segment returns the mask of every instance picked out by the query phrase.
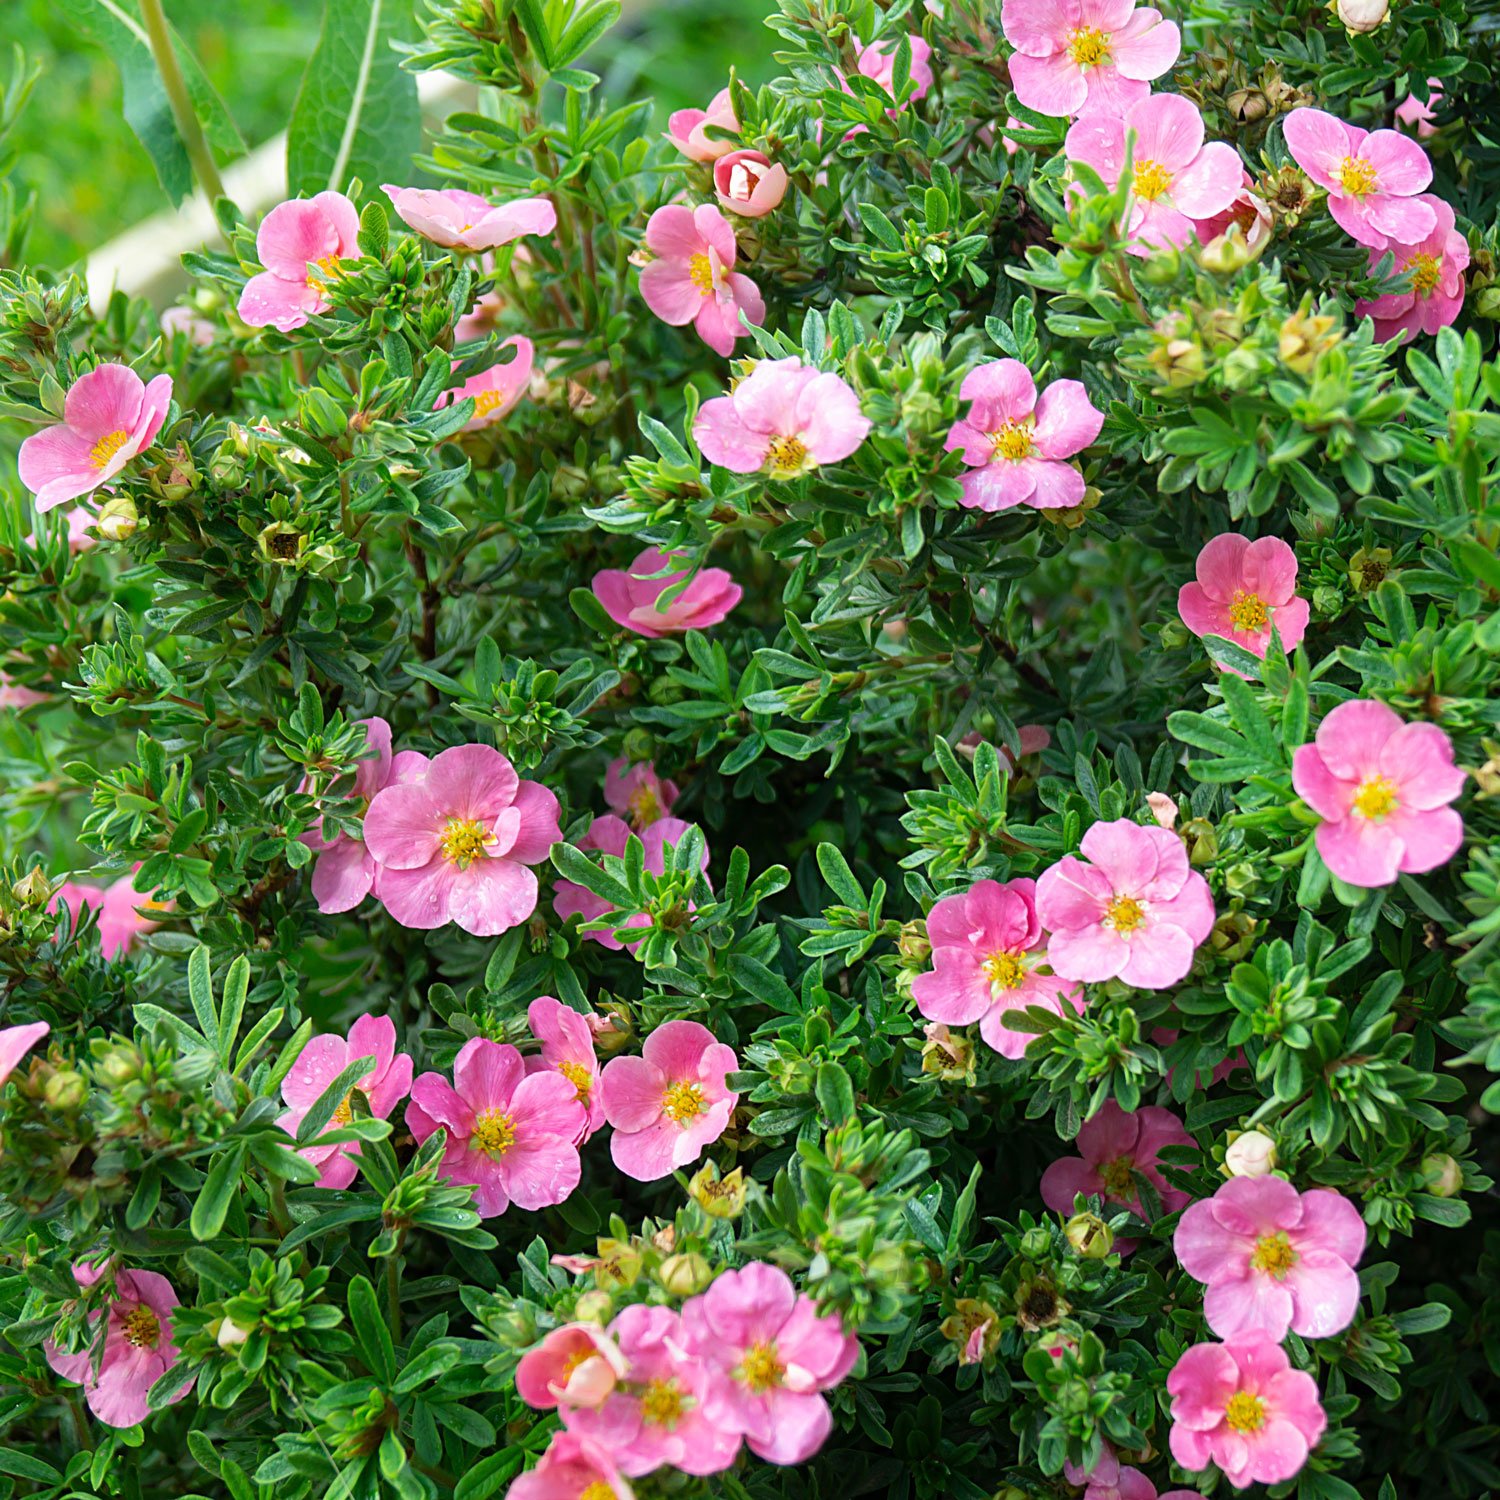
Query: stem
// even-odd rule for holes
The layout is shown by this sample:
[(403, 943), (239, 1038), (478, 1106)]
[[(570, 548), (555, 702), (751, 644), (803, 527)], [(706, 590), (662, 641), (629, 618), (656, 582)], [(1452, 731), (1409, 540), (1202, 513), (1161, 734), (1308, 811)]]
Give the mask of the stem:
[(71, 1392), (62, 1392), (63, 1399), (70, 1416), (80, 1451), (90, 1451), (93, 1446), (90, 1437), (89, 1427), (76, 1396)]
[(188, 92), (172, 43), (161, 0), (141, 0), (142, 15), (151, 49), (181, 137), (199, 183), (211, 203), (225, 195), (224, 187)]
[(393, 1344), (399, 1345), (402, 1338), (402, 1321), (400, 1297), (400, 1273), (399, 1262), (401, 1243), (399, 1239), (395, 1251), (387, 1258), (385, 1273), (389, 1326)]

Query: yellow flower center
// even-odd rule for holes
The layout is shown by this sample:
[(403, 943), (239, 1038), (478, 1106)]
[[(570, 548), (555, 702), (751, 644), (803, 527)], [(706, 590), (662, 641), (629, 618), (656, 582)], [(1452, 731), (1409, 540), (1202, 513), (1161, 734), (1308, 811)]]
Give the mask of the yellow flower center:
[(809, 451), (800, 438), (794, 435), (781, 435), (770, 439), (767, 451), (767, 466), (773, 477), (785, 477), (801, 474), (809, 465)]
[(309, 278), (328, 281), (339, 279), (343, 273), (340, 258), (331, 254), (322, 257), (309, 264)]
[(1133, 191), (1136, 198), (1149, 201), (1157, 200), (1171, 187), (1172, 174), (1158, 162), (1147, 158), (1135, 164), (1133, 172)]
[(1097, 66), (1108, 56), (1108, 38), (1099, 28), (1085, 27), (1071, 31), (1068, 42), (1068, 53), (1072, 61), (1079, 66)]
[(1236, 631), (1251, 633), (1263, 631), (1268, 624), (1268, 613), (1266, 605), (1257, 595), (1236, 589), (1228, 611), (1231, 623)]
[(474, 394), (473, 398), (475, 403), (475, 418), (487, 416), (505, 404), (508, 399), (508, 393), (495, 389), (484, 389)]
[(121, 1324), (122, 1334), (128, 1343), (139, 1348), (156, 1348), (160, 1334), (160, 1323), (154, 1311), (145, 1304), (138, 1304), (122, 1317)]
[(713, 269), (708, 255), (702, 251), (691, 256), (689, 262), (689, 278), (694, 286), (706, 296), (714, 291)]
[(1256, 1432), (1264, 1425), (1265, 1419), (1264, 1403), (1256, 1396), (1246, 1391), (1238, 1391), (1226, 1403), (1225, 1416), (1226, 1423), (1234, 1432), (1242, 1434)]
[(513, 1146), (516, 1136), (516, 1129), (513, 1117), (493, 1108), (482, 1112), (475, 1117), (470, 1139), (480, 1150), (495, 1156), (502, 1156)]
[(1008, 952), (996, 952), (982, 963), (982, 970), (992, 986), (1006, 990), (1014, 990), (1024, 982), (1026, 975), (1025, 966), (1019, 957)]
[(1283, 1279), (1298, 1261), (1298, 1254), (1283, 1230), (1264, 1236), (1257, 1240), (1251, 1259), (1252, 1268), (1272, 1276), (1278, 1280)]
[(1146, 914), (1140, 904), (1135, 899), (1121, 896), (1114, 899), (1108, 906), (1105, 918), (1105, 925), (1118, 932), (1129, 933), (1144, 924)]
[(663, 810), (660, 799), (654, 787), (648, 783), (642, 783), (629, 797), (628, 806), (632, 819), (638, 828), (645, 828), (662, 816)]
[(1007, 421), (999, 430), (989, 433), (995, 456), (1011, 461), (1019, 461), (1028, 457), (1034, 450), (1029, 426)]
[(1133, 1160), (1127, 1156), (1120, 1156), (1109, 1162), (1104, 1164), (1097, 1170), (1109, 1197), (1122, 1200), (1133, 1196), (1135, 1187), (1133, 1175), (1134, 1165)]
[(1375, 167), (1368, 161), (1362, 158), (1347, 155), (1342, 161), (1339, 171), (1339, 181), (1345, 193), (1358, 197), (1362, 197), (1375, 191), (1377, 186), (1377, 176)]
[(1365, 819), (1381, 819), (1395, 811), (1398, 805), (1397, 787), (1389, 778), (1378, 775), (1361, 784), (1354, 799), (1354, 810)]
[(1427, 298), (1437, 287), (1441, 274), (1441, 261), (1439, 257), (1425, 252), (1418, 252), (1407, 261), (1403, 269), (1410, 271), (1412, 275), (1412, 287), (1415, 294)]
[(684, 1413), (684, 1400), (677, 1382), (673, 1379), (656, 1379), (649, 1381), (640, 1398), (640, 1412), (642, 1420), (648, 1424), (659, 1426), (674, 1426)]
[(562, 1061), (557, 1070), (574, 1085), (579, 1102), (587, 1104), (591, 1096), (592, 1080), (590, 1072), (584, 1064), (574, 1061)]
[(745, 1354), (740, 1367), (740, 1375), (744, 1384), (752, 1394), (761, 1394), (780, 1385), (786, 1367), (778, 1360), (775, 1344), (767, 1341), (754, 1344)]
[(578, 1496), (578, 1500), (618, 1500), (618, 1492), (608, 1482), (601, 1480), (595, 1480), (585, 1487)]
[(482, 855), (493, 837), (483, 824), (476, 820), (449, 819), (440, 840), (440, 850), (445, 859), (463, 869)]
[(101, 470), (107, 466), (118, 452), (129, 440), (130, 434), (125, 429), (118, 429), (104, 436), (95, 443), (90, 452), (90, 460), (94, 467)]
[(353, 1115), (351, 1103), (352, 1089), (341, 1101), (335, 1110), (331, 1120), (332, 1124), (340, 1126), (348, 1124), (352, 1119)]
[(680, 1125), (685, 1125), (707, 1110), (701, 1085), (680, 1080), (668, 1086), (663, 1096), (662, 1110), (669, 1118)]

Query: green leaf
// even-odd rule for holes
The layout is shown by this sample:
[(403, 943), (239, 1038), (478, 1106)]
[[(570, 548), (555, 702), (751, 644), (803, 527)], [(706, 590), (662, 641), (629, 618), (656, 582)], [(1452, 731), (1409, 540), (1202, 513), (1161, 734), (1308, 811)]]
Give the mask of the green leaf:
[(844, 1123), (855, 1114), (855, 1097), (852, 1083), (846, 1070), (838, 1062), (826, 1061), (819, 1065), (816, 1077), (815, 1090), (819, 1105), (826, 1119), (833, 1125)]
[(215, 1239), (222, 1229), (229, 1208), (237, 1189), (245, 1153), (245, 1143), (241, 1141), (236, 1143), (216, 1158), (192, 1210), (190, 1228), (194, 1238), (201, 1242)]
[(391, 1336), (380, 1310), (373, 1286), (366, 1276), (357, 1276), (350, 1283), (348, 1297), (350, 1319), (366, 1365), (372, 1375), (384, 1385), (389, 1386), (395, 1379), (397, 1366)]

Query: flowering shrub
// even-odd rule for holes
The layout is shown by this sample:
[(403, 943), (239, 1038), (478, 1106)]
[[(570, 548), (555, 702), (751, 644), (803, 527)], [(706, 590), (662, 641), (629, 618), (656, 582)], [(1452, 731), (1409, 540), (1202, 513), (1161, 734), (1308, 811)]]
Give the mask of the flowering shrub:
[[(1500, 1099), (1500, 500), (1500, 94), (1491, 70), (1500, 13), (1458, 1), (762, 0), (768, 45), (667, 120), (610, 94), (612, 0), (424, 0), (422, 7), (334, 2), (288, 137), (292, 195), (254, 224), (221, 196), (222, 242), (186, 257), (192, 287), (167, 311), (118, 294), (94, 317), (75, 273), (0, 271), (0, 398), (12, 453), (0, 537), (0, 738), (8, 861), (0, 885), (0, 1469), (6, 1493), (563, 1500), (860, 1495), (1182, 1500), (1253, 1484), (1312, 1500), (1494, 1492), (1499, 1312), (1488, 1176)], [(215, 110), (150, 0), (120, 59), (157, 110), (143, 138), (169, 185), (214, 178)], [(481, 97), (420, 140), (413, 75), (441, 67)]]

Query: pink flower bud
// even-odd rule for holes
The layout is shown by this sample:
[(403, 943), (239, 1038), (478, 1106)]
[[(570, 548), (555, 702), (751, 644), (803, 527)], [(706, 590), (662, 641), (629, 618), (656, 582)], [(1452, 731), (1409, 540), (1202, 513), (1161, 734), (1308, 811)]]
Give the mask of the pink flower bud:
[(721, 157), (715, 162), (713, 172), (716, 194), (721, 207), (742, 216), (754, 218), (766, 215), (779, 205), (788, 189), (788, 173), (780, 163), (773, 164), (764, 153), (753, 150), (738, 150)]
[(1225, 1168), (1231, 1177), (1257, 1178), (1267, 1176), (1277, 1164), (1277, 1154), (1274, 1141), (1261, 1131), (1251, 1130), (1237, 1135), (1228, 1145), (1225, 1155)]

